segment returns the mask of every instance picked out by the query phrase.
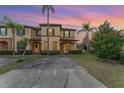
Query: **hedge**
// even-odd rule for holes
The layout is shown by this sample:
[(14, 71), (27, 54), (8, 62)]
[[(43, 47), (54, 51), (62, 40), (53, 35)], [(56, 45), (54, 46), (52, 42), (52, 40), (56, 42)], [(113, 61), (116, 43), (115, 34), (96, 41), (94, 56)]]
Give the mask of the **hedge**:
[(124, 53), (120, 53), (119, 57), (119, 61), (123, 64), (124, 64)]
[[(60, 54), (60, 51), (55, 50), (51, 50), (50, 52), (49, 50), (49, 55), (55, 55)], [(45, 51), (41, 50), (40, 53), (42, 55), (47, 55), (47, 51)]]
[(12, 55), (13, 53), (13, 51), (0, 51), (0, 55)]
[(82, 50), (69, 50), (68, 53), (71, 54), (81, 54), (82, 52)]
[[(29, 55), (32, 54), (32, 50), (26, 50), (25, 55)], [(23, 53), (23, 51), (19, 51), (15, 53), (18, 55), (22, 55)]]
[[(13, 53), (13, 51), (0, 51), (0, 55), (12, 55)], [(33, 53), (32, 52), (31, 50), (27, 50), (25, 54), (25, 55), (29, 55)], [(23, 53), (23, 51), (19, 51), (14, 54), (18, 55), (22, 55)]]

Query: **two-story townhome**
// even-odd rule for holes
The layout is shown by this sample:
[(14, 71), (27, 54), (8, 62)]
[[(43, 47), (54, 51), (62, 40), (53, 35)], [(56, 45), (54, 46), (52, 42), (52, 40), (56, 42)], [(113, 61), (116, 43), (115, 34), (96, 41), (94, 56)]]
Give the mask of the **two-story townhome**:
[[(16, 29), (15, 36), (15, 51), (17, 52), (24, 49), (24, 47), (19, 41), (24, 38), (28, 38), (32, 40), (32, 44), (27, 46), (26, 45), (26, 50), (30, 50), (34, 53), (39, 53), (43, 51), (47, 51), (47, 47), (48, 43), (47, 38), (47, 24), (40, 24), (40, 26), (38, 27), (24, 26), (24, 29)], [(49, 27), (48, 31), (49, 33), (49, 50), (52, 51), (58, 51), (62, 53), (67, 52), (70, 50), (76, 50), (76, 44), (77, 46), (76, 42), (77, 40), (75, 38), (75, 33), (76, 29), (64, 28), (63, 28), (61, 24), (50, 24)], [(0, 26), (0, 51), (9, 51), (13, 50), (13, 48), (12, 43), (13, 45), (12, 38), (12, 33), (11, 29), (5, 28), (4, 26)]]

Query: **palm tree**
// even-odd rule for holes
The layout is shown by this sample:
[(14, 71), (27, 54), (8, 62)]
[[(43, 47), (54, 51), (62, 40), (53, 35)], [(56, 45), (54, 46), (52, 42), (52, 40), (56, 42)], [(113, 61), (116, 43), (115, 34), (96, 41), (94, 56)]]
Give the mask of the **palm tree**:
[(47, 16), (46, 19), (47, 17), (47, 55), (49, 55), (49, 22), (50, 12), (55, 13), (55, 10), (52, 5), (43, 5), (42, 7), (42, 11), (43, 15), (46, 11)]
[(26, 47), (29, 43), (30, 46), (32, 44), (32, 40), (27, 38), (24, 38), (22, 39), (18, 42), (22, 45), (24, 45), (24, 50), (22, 55), (25, 55), (26, 51)]
[(13, 56), (15, 53), (15, 29), (23, 29), (24, 28), (23, 25), (13, 22), (8, 16), (4, 16), (1, 22), (1, 24), (2, 24), (7, 28), (11, 28), (12, 30), (13, 39), (12, 37), (13, 46)]
[(86, 46), (86, 51), (89, 52), (90, 52), (90, 45), (89, 32), (91, 32), (95, 29), (97, 29), (95, 27), (91, 27), (89, 22), (84, 24), (83, 25), (82, 29), (78, 31), (78, 33), (81, 32), (85, 31), (86, 33), (86, 35), (84, 39), (84, 43), (86, 44), (85, 48)]

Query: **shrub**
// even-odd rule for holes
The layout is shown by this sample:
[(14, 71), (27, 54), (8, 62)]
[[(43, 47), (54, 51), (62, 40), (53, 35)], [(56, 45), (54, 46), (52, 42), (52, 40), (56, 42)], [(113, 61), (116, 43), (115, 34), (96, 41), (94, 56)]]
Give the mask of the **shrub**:
[[(49, 55), (55, 55), (60, 54), (60, 52), (56, 50), (51, 50), (50, 52), (49, 50)], [(40, 53), (42, 55), (47, 55), (47, 51), (45, 51), (41, 50)]]
[(123, 65), (124, 63), (124, 52), (122, 53), (120, 53), (119, 60)]
[(69, 50), (68, 53), (71, 54), (81, 54), (82, 52), (82, 50)]
[(13, 51), (0, 51), (0, 55), (12, 55), (13, 53)]
[[(26, 50), (26, 51), (25, 55), (29, 55), (33, 53), (32, 52), (31, 50)], [(23, 53), (23, 51), (19, 51), (15, 53), (18, 55), (22, 55)]]
[(124, 41), (124, 36), (123, 36), (119, 33), (121, 32), (116, 30), (112, 27), (109, 26), (111, 25), (107, 22), (103, 23), (105, 24), (99, 26), (98, 28), (98, 32), (96, 32), (92, 40), (92, 45), (95, 50), (96, 55), (101, 58), (114, 59), (112, 58), (117, 59), (119, 54), (122, 49)]

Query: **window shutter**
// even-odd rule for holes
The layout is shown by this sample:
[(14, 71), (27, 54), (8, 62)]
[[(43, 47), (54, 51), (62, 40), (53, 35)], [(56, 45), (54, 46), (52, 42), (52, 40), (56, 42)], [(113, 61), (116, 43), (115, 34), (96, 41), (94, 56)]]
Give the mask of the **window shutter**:
[(25, 28), (23, 31), (23, 35), (25, 35)]

